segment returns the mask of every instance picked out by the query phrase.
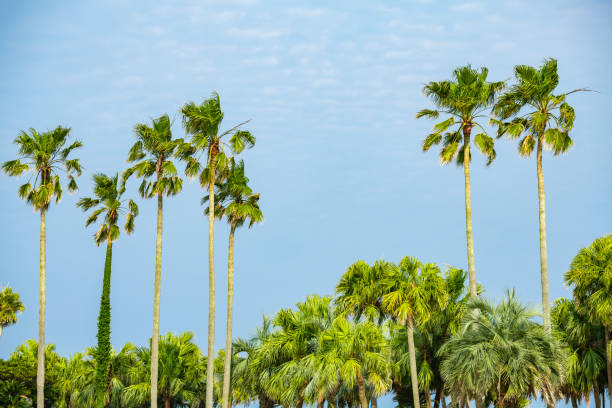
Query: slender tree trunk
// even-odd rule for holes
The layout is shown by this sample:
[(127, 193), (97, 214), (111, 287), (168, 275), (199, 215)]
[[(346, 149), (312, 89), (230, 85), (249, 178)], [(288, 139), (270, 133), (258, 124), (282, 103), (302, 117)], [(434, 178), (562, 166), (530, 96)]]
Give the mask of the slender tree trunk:
[(472, 222), (471, 199), (470, 166), (470, 141), (471, 125), (466, 125), (463, 127), (464, 139), (464, 161), (463, 165), (464, 169), (465, 191), (466, 232), (469, 282), (469, 286), (471, 298), (474, 299), (477, 297), (477, 287), (475, 273), (474, 251)]
[(162, 239), (163, 213), (163, 198), (161, 194), (158, 194), (158, 207), (157, 220), (156, 243), (156, 259), (155, 272), (154, 295), (153, 326), (153, 330), (151, 344), (151, 408), (157, 408), (158, 382), (158, 366), (159, 344), (160, 299), (161, 285)]
[(609, 351), (609, 344), (610, 340), (609, 336), (610, 332), (608, 327), (604, 326), (605, 343), (606, 365), (607, 377), (608, 389), (609, 403), (610, 407), (612, 407), (612, 366), (611, 359)]
[(441, 394), (441, 402), (442, 408), (447, 408), (446, 397), (444, 393), (444, 389), (442, 387)]
[(45, 210), (41, 208), (40, 231), (40, 272), (39, 307), (38, 338), (38, 353), (37, 376), (36, 380), (37, 388), (37, 408), (44, 408), (44, 395), (45, 373), (45, 320), (46, 298), (46, 218)]
[(365, 385), (365, 381), (363, 377), (361, 372), (358, 372), (357, 375), (358, 391), (360, 402), (361, 408), (369, 408), (368, 400), (366, 396)]
[(575, 396), (572, 395), (571, 398), (571, 403), (573, 408), (578, 408), (578, 404)]
[(105, 404), (105, 393), (107, 389), (111, 348), (110, 337), (111, 308), (110, 301), (111, 277), (112, 249), (112, 241), (109, 233), (106, 253), (103, 279), (103, 283), (97, 329), (97, 346), (95, 358), (96, 362), (95, 385), (95, 391), (96, 407), (100, 408), (104, 408)]
[(302, 408), (304, 400), (300, 397), (298, 400), (297, 405), (296, 403), (296, 408)]
[(542, 155), (543, 145), (542, 136), (539, 135), (537, 145), (537, 153), (536, 157), (537, 167), (538, 192), (539, 212), (539, 225), (540, 247), (541, 277), (542, 301), (544, 325), (546, 329), (550, 331), (550, 306), (549, 293), (548, 270), (547, 253), (546, 232), (545, 209), (545, 191), (542, 164)]
[(325, 399), (322, 394), (319, 394), (317, 398), (317, 408), (324, 408), (324, 405)]
[(169, 398), (165, 398), (164, 401), (164, 406), (165, 408), (169, 408), (171, 407), (170, 403), (170, 399)]
[(436, 391), (433, 405), (434, 407), (435, 408), (439, 408), (441, 395), (442, 391), (442, 387), (439, 385), (436, 387)]
[(593, 386), (593, 392), (595, 403), (595, 407), (597, 408), (601, 408), (601, 403), (597, 381), (597, 379), (595, 379)]
[(413, 321), (411, 317), (409, 317), (406, 322), (406, 327), (408, 340), (409, 350), (409, 357), (411, 377), (411, 381), (414, 404), (414, 408), (419, 408), (420, 406), (419, 400), (418, 379), (417, 369), (416, 362), (416, 355), (414, 341), (414, 334)]
[(378, 407), (377, 398), (373, 396), (371, 398), (371, 408), (376, 408)]
[(209, 226), (208, 248), (209, 268), (209, 296), (208, 329), (208, 337), (206, 385), (206, 408), (213, 408), (214, 374), (214, 358), (215, 322), (215, 287), (214, 264), (214, 200), (215, 170), (211, 159), (210, 165), (209, 198)]
[(226, 340), (223, 383), (223, 408), (227, 408), (231, 406), (230, 401), (230, 390), (232, 351), (232, 335), (233, 313), (233, 281), (234, 259), (234, 237), (236, 226), (232, 225), (230, 229), (228, 251), (228, 289), (227, 312), (227, 317)]

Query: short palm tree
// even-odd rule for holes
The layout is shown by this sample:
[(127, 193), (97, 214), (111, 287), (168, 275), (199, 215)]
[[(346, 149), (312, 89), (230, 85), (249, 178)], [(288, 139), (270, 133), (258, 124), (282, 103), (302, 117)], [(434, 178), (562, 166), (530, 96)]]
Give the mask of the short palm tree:
[(357, 322), (363, 317), (369, 321), (380, 323), (386, 318), (382, 304), (382, 296), (383, 294), (381, 282), (387, 271), (393, 265), (383, 260), (378, 260), (371, 266), (363, 261), (358, 261), (348, 267), (344, 274), (341, 277), (336, 287), (336, 297), (335, 302), (338, 312), (344, 315), (352, 315)]
[(571, 400), (573, 406), (577, 408), (577, 403), (593, 391), (596, 401), (599, 394), (598, 379), (605, 366), (605, 345), (602, 325), (592, 323), (587, 315), (579, 311), (575, 301), (562, 298), (556, 300), (551, 312), (551, 317), (555, 334), (567, 347), (569, 353), (567, 372), (564, 378), (561, 390), (567, 400)]
[(0, 336), (1, 336), (3, 328), (13, 324), (17, 323), (17, 313), (24, 312), (24, 306), (20, 299), (19, 294), (14, 292), (10, 287), (4, 287), (0, 292)]
[[(232, 346), (233, 302), (234, 243), (235, 230), (246, 223), (250, 227), (263, 220), (263, 214), (259, 207), (259, 194), (254, 194), (248, 184), (248, 179), (245, 175), (243, 160), (237, 163), (232, 159), (225, 182), (219, 183), (215, 205), (215, 216), (220, 219), (225, 218), (230, 226), (228, 253), (228, 289), (226, 343), (224, 359), (222, 404), (225, 408), (231, 406), (230, 393)], [(209, 201), (210, 196), (206, 195), (202, 200), (203, 204)], [(205, 210), (208, 214), (209, 209)]]
[(411, 383), (415, 408), (419, 408), (419, 393), (415, 346), (414, 341), (414, 328), (416, 324), (423, 324), (430, 318), (432, 306), (436, 305), (441, 308), (446, 302), (448, 296), (445, 290), (445, 285), (438, 267), (433, 264), (423, 264), (415, 258), (409, 257), (404, 257), (397, 266), (389, 269), (382, 282), (383, 288), (383, 305), (388, 314), (394, 317), (400, 324), (404, 325), (407, 333), (409, 350)]
[(176, 168), (171, 160), (177, 153), (180, 146), (184, 143), (182, 139), (172, 139), (171, 122), (167, 114), (162, 116), (152, 121), (152, 127), (142, 123), (135, 126), (135, 135), (137, 140), (129, 151), (128, 162), (138, 162), (126, 170), (124, 175), (125, 181), (133, 174), (143, 179), (139, 188), (139, 192), (142, 197), (147, 199), (157, 196), (156, 255), (155, 270), (153, 326), (151, 353), (151, 388), (151, 408), (157, 408), (157, 391), (159, 340), (159, 324), (161, 281), (162, 234), (163, 220), (163, 197), (178, 194), (182, 188), (182, 179), (178, 177)]
[(567, 152), (574, 143), (568, 133), (573, 129), (575, 116), (574, 109), (565, 101), (568, 95), (583, 90), (579, 89), (557, 95), (553, 94), (559, 82), (556, 59), (547, 59), (539, 69), (530, 66), (518, 65), (514, 67), (515, 84), (499, 97), (494, 107), (494, 111), (499, 120), (491, 120), (498, 128), (498, 137), (505, 135), (512, 140), (523, 136), (518, 145), (518, 153), (522, 156), (530, 156), (536, 148), (536, 164), (538, 187), (540, 252), (543, 317), (546, 328), (550, 328), (550, 308), (546, 235), (545, 206), (545, 192), (542, 165), (542, 152), (545, 147), (553, 150), (554, 156)]
[(593, 323), (604, 325), (606, 360), (609, 393), (612, 388), (612, 367), (610, 355), (610, 330), (612, 326), (612, 234), (603, 237), (595, 239), (589, 247), (581, 249), (572, 261), (570, 268), (565, 275), (565, 282), (572, 287), (578, 309), (589, 317)]
[[(238, 129), (247, 122), (243, 122), (226, 131), (220, 133), (220, 128), (224, 115), (221, 109), (220, 99), (218, 93), (213, 93), (213, 95), (198, 105), (193, 102), (186, 103), (181, 110), (183, 117), (183, 124), (187, 134), (191, 135), (191, 144), (184, 144), (180, 154), (187, 162), (185, 173), (189, 178), (199, 175), (201, 187), (208, 187), (209, 197), (208, 227), (209, 231), (208, 247), (209, 265), (209, 306), (207, 365), (207, 383), (212, 383), (213, 379), (214, 349), (215, 304), (214, 264), (214, 242), (215, 194), (214, 190), (217, 177), (217, 173), (223, 172), (227, 167), (229, 161), (227, 147), (234, 153), (240, 153), (246, 147), (253, 147), (255, 139), (250, 132)], [(213, 408), (213, 391), (211, 387), (207, 387), (206, 408)], [(202, 154), (206, 154), (206, 166), (202, 169), (199, 159)], [(225, 136), (229, 137), (228, 144), (224, 140)]]
[(96, 245), (107, 242), (102, 292), (100, 302), (100, 309), (98, 317), (97, 345), (95, 358), (96, 364), (95, 384), (96, 392), (96, 408), (104, 407), (104, 399), (107, 383), (111, 352), (110, 332), (111, 314), (110, 298), (112, 251), (113, 242), (120, 237), (120, 229), (117, 224), (121, 215), (125, 213), (125, 221), (124, 230), (129, 234), (134, 230), (134, 219), (138, 214), (138, 207), (134, 201), (122, 199), (125, 192), (125, 183), (121, 182), (117, 173), (111, 177), (100, 173), (93, 176), (95, 198), (82, 198), (76, 205), (85, 211), (95, 208), (86, 220), (86, 227), (97, 221), (99, 217), (103, 217), (100, 227), (94, 237)]
[(19, 197), (26, 200), (35, 210), (40, 212), (40, 285), (39, 308), (37, 386), (37, 407), (42, 408), (44, 403), (45, 361), (44, 347), (45, 341), (46, 280), (46, 213), (53, 198), (58, 203), (62, 196), (62, 186), (60, 174), (64, 174), (68, 182), (67, 187), (68, 191), (77, 191), (75, 176), (81, 176), (81, 167), (78, 159), (68, 159), (73, 150), (83, 146), (79, 140), (67, 145), (70, 129), (59, 126), (52, 130), (40, 133), (32, 128), (28, 132), (22, 131), (13, 142), (18, 146), (18, 159), (5, 162), (2, 166), (3, 171), (11, 176), (19, 176), (25, 173), (31, 172), (31, 176), (26, 183), (19, 187), (18, 192)]
[(494, 142), (480, 122), (486, 116), (483, 112), (493, 105), (496, 94), (503, 89), (504, 82), (487, 82), (488, 68), (482, 68), (478, 71), (468, 65), (454, 70), (453, 79), (439, 82), (429, 82), (423, 89), (423, 93), (432, 100), (436, 106), (435, 110), (423, 109), (417, 113), (416, 118), (426, 117), (432, 119), (437, 119), (441, 114), (449, 117), (433, 127), (433, 132), (426, 137), (422, 144), (423, 151), (427, 151), (434, 145), (442, 143), (443, 147), (440, 152), (440, 160), (442, 164), (447, 164), (456, 159), (456, 164), (464, 167), (466, 226), (467, 250), (470, 294), (474, 300), (477, 296), (477, 288), (475, 270), (471, 202), (470, 169), (471, 156), (470, 151), (472, 132), (475, 128), (478, 132), (474, 138), (474, 144), (487, 158), (487, 164), (491, 163), (495, 158)]
[[(158, 379), (159, 399), (163, 404), (165, 408), (180, 406), (186, 406), (193, 399), (198, 391), (193, 385), (200, 383), (196, 380), (203, 374), (197, 369), (201, 354), (199, 349), (193, 342), (193, 333), (185, 332), (177, 336), (170, 333), (161, 338), (159, 353), (160, 370)], [(121, 398), (123, 406), (140, 406), (147, 403), (150, 397), (149, 367), (152, 362), (151, 349), (142, 346), (134, 351), (140, 363), (131, 367), (128, 374), (130, 385), (123, 389)]]
[(390, 388), (389, 369), (385, 352), (387, 344), (380, 327), (369, 321), (353, 323), (342, 317), (337, 317), (329, 328), (322, 332), (320, 336), (315, 365), (324, 387), (328, 394), (338, 388), (341, 382), (350, 388), (357, 386), (361, 408), (369, 408), (369, 399), (366, 393), (366, 385), (370, 385), (373, 389), (373, 398), (382, 395)]
[(557, 399), (566, 366), (566, 355), (560, 342), (555, 338), (541, 325), (533, 321), (536, 316), (535, 312), (521, 305), (513, 292), (509, 292), (501, 303), (495, 306), (481, 299), (471, 302), (469, 309), (478, 312), (465, 313), (461, 329), (439, 350), (442, 359), (441, 370), (447, 389), (455, 400), (462, 401), (474, 398), (478, 406), (491, 402), (497, 407), (515, 407), (527, 402), (527, 398), (541, 396), (549, 404), (553, 404)]

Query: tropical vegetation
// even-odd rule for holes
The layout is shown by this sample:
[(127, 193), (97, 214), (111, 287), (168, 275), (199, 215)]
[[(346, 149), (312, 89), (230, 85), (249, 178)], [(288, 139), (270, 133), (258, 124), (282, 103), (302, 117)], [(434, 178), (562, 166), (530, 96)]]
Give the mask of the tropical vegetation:
[[(553, 94), (559, 82), (556, 61), (548, 58), (540, 68), (515, 66), (515, 83), (489, 82), (487, 68), (458, 67), (450, 80), (429, 82), (422, 90), (436, 108), (421, 110), (416, 117), (444, 118), (422, 142), (423, 151), (441, 143), (440, 160), (444, 165), (454, 160), (464, 171), (467, 271), (453, 266), (443, 267), (410, 255), (397, 260), (357, 261), (339, 272), (334, 294), (314, 294), (263, 319), (251, 338), (233, 338), (234, 238), (239, 227), (263, 222), (260, 195), (250, 187), (241, 153), (255, 144), (255, 136), (242, 128), (248, 121), (221, 132), (223, 116), (219, 95), (215, 93), (200, 104), (188, 102), (179, 109), (187, 138), (174, 138), (169, 114), (135, 126), (136, 141), (128, 153), (129, 167), (110, 175), (94, 173), (93, 196), (79, 199), (77, 206), (89, 213), (85, 226), (101, 221), (93, 242), (107, 245), (97, 326), (97, 345), (69, 356), (59, 356), (53, 344), (45, 344), (46, 215), (52, 200), (60, 201), (64, 179), (70, 192), (77, 189), (75, 177), (81, 175), (80, 161), (68, 157), (81, 143), (66, 144), (71, 129), (60, 127), (46, 132), (22, 131), (16, 139), (19, 158), (3, 164), (3, 170), (12, 177), (31, 171), (30, 179), (18, 189), (18, 195), (40, 212), (40, 273), (39, 340), (27, 339), (5, 360), (0, 360), (0, 407), (120, 407), (209, 408), (256, 404), (263, 408), (311, 406), (377, 408), (380, 397), (391, 394), (396, 407), (496, 407), (523, 407), (537, 398), (552, 406), (562, 398), (576, 407), (593, 399), (597, 408), (603, 407), (612, 389), (612, 372), (610, 334), (612, 327), (612, 235), (604, 235), (577, 252), (564, 277), (572, 296), (555, 300), (551, 310), (548, 289), (542, 150), (550, 147), (556, 155), (565, 152), (573, 144), (569, 136), (576, 115), (565, 99), (571, 93)], [(542, 307), (522, 303), (513, 289), (497, 302), (485, 299), (485, 289), (476, 281), (471, 209), (470, 163), (472, 142), (486, 157), (489, 166), (496, 157), (493, 138), (487, 133), (487, 116), (500, 137), (518, 138), (521, 156), (537, 151)], [(206, 354), (199, 349), (192, 333), (159, 333), (163, 215), (164, 198), (181, 193), (184, 183), (175, 164), (183, 164), (185, 177), (197, 179), (207, 193), (200, 201), (208, 218), (208, 333)], [(152, 336), (146, 345), (127, 343), (118, 350), (112, 348), (110, 296), (113, 245), (120, 236), (120, 216), (125, 216), (124, 231), (132, 233), (139, 206), (126, 197), (132, 175), (142, 179), (138, 191), (143, 199), (157, 198), (157, 207)], [(228, 222), (228, 286), (225, 348), (214, 351), (215, 303), (214, 220)], [(0, 291), (0, 328), (17, 323), (17, 314), (25, 309), (18, 295), (8, 287)]]

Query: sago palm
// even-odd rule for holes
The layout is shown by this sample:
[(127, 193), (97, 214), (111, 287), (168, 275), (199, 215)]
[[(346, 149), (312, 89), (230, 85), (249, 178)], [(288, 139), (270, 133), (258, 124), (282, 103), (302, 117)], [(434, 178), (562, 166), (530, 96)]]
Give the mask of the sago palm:
[(81, 147), (82, 143), (78, 141), (68, 144), (70, 129), (59, 126), (52, 130), (40, 133), (32, 128), (28, 132), (22, 131), (13, 142), (18, 146), (18, 159), (5, 162), (2, 166), (4, 172), (11, 176), (19, 176), (25, 173), (31, 173), (27, 182), (19, 187), (18, 192), (19, 197), (26, 200), (35, 210), (40, 212), (40, 278), (38, 346), (37, 385), (37, 407), (42, 408), (44, 403), (45, 363), (44, 347), (45, 343), (46, 278), (46, 213), (53, 198), (58, 203), (62, 196), (62, 183), (60, 175), (65, 176), (68, 182), (67, 187), (68, 191), (77, 191), (75, 176), (81, 176), (81, 167), (78, 159), (68, 159), (73, 150)]
[(579, 89), (557, 95), (553, 94), (559, 82), (557, 70), (557, 60), (547, 59), (539, 69), (530, 66), (518, 65), (514, 68), (515, 83), (495, 102), (494, 111), (499, 120), (492, 119), (491, 123), (498, 125), (498, 137), (505, 135), (512, 140), (521, 137), (518, 146), (518, 153), (522, 156), (531, 156), (536, 149), (536, 165), (538, 189), (541, 280), (543, 315), (545, 327), (550, 328), (550, 309), (545, 210), (545, 193), (542, 160), (543, 148), (553, 149), (554, 156), (567, 152), (574, 143), (568, 134), (574, 128), (575, 111), (566, 101), (566, 96), (582, 90)]
[(578, 309), (589, 317), (593, 323), (598, 323), (604, 326), (606, 358), (606, 369), (608, 380), (608, 388), (612, 391), (612, 367), (610, 355), (610, 329), (612, 325), (612, 234), (594, 240), (589, 247), (582, 248), (574, 258), (565, 276), (565, 282), (572, 287)]
[[(220, 128), (224, 115), (221, 109), (220, 99), (218, 93), (213, 93), (213, 95), (198, 105), (193, 102), (186, 103), (181, 110), (185, 130), (191, 137), (190, 144), (184, 143), (180, 154), (187, 162), (185, 173), (189, 177), (195, 177), (199, 174), (200, 183), (202, 187), (208, 187), (209, 199), (208, 225), (209, 289), (209, 303), (207, 365), (207, 383), (213, 382), (215, 305), (214, 258), (214, 240), (215, 196), (214, 191), (217, 173), (225, 170), (229, 162), (228, 153), (239, 153), (246, 147), (252, 147), (256, 139), (247, 131), (238, 129), (247, 122), (246, 121), (221, 133)], [(207, 387), (206, 408), (213, 408), (213, 391), (211, 387)], [(200, 160), (203, 154), (205, 155), (206, 163), (203, 169)], [(224, 408), (228, 408), (224, 401)]]
[(426, 117), (432, 119), (436, 119), (443, 115), (447, 118), (433, 127), (433, 132), (426, 137), (422, 144), (422, 150), (427, 151), (434, 145), (442, 143), (442, 148), (440, 152), (440, 160), (442, 164), (448, 164), (455, 159), (458, 166), (463, 166), (464, 170), (467, 251), (470, 294), (473, 298), (477, 298), (477, 286), (476, 282), (472, 222), (470, 171), (472, 130), (478, 131), (474, 139), (474, 144), (487, 158), (487, 165), (495, 159), (494, 141), (487, 133), (481, 122), (486, 116), (485, 111), (493, 104), (496, 95), (504, 86), (503, 82), (487, 82), (488, 68), (477, 70), (468, 65), (454, 70), (452, 80), (428, 83), (423, 89), (423, 93), (432, 100), (437, 109), (423, 109), (417, 113), (416, 118)]
[(183, 143), (183, 139), (172, 139), (171, 122), (167, 114), (152, 121), (152, 127), (142, 123), (135, 126), (135, 135), (137, 140), (129, 151), (128, 162), (137, 163), (126, 170), (124, 176), (126, 180), (133, 174), (143, 179), (139, 188), (140, 195), (145, 198), (157, 197), (156, 251), (153, 318), (153, 329), (151, 351), (151, 385), (150, 389), (151, 395), (150, 402), (152, 408), (157, 408), (157, 391), (159, 340), (159, 324), (161, 281), (162, 234), (163, 218), (163, 197), (178, 194), (182, 188), (182, 179), (178, 177), (176, 168), (171, 160), (176, 154)]
[(0, 337), (4, 327), (17, 323), (17, 313), (24, 312), (24, 306), (20, 299), (19, 294), (14, 292), (10, 287), (4, 287), (0, 292)]
[[(232, 159), (225, 181), (219, 184), (214, 208), (215, 216), (220, 219), (225, 218), (230, 227), (228, 250), (228, 289), (226, 343), (224, 359), (222, 400), (224, 408), (231, 405), (230, 394), (232, 347), (233, 304), (234, 240), (236, 228), (248, 223), (249, 228), (263, 220), (263, 214), (259, 207), (259, 194), (254, 194), (248, 184), (249, 179), (245, 176), (243, 160), (237, 163)], [(208, 203), (210, 196), (206, 195), (202, 200), (202, 204)], [(205, 210), (208, 214), (209, 209)]]
[(87, 197), (80, 199), (77, 204), (83, 211), (94, 210), (87, 219), (86, 227), (96, 222), (102, 216), (101, 226), (93, 237), (97, 246), (106, 242), (106, 251), (102, 290), (98, 320), (97, 336), (95, 385), (96, 393), (96, 407), (100, 408), (104, 407), (104, 399), (107, 383), (111, 352), (110, 332), (111, 312), (110, 297), (112, 252), (113, 242), (120, 237), (120, 229), (118, 223), (121, 215), (125, 214), (124, 230), (129, 234), (134, 230), (134, 219), (138, 214), (138, 207), (134, 201), (122, 199), (125, 192), (125, 184), (120, 179), (118, 173), (111, 177), (100, 173), (93, 176), (94, 186), (94, 198)]
[[(405, 326), (408, 338), (410, 365), (410, 372), (414, 404), (415, 408), (419, 408), (419, 391), (414, 338), (414, 328), (416, 324), (422, 325), (430, 318), (432, 307), (437, 304), (440, 308), (446, 303), (448, 295), (445, 290), (445, 286), (438, 267), (433, 264), (423, 264), (415, 258), (409, 257), (404, 257), (397, 266), (389, 269), (382, 282), (384, 294), (382, 298), (385, 310), (401, 324)], [(429, 393), (426, 389), (426, 398), (429, 398)]]

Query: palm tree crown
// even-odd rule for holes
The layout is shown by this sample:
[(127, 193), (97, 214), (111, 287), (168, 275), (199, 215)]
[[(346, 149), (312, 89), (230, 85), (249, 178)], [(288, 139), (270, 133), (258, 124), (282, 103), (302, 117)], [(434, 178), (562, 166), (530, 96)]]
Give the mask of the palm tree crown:
[(111, 177), (101, 173), (93, 175), (94, 185), (94, 192), (95, 198), (81, 198), (77, 204), (84, 212), (97, 207), (86, 220), (86, 227), (96, 222), (99, 216), (103, 215), (103, 220), (100, 227), (94, 237), (95, 242), (98, 245), (107, 240), (112, 242), (119, 238), (120, 230), (117, 224), (120, 215), (125, 214), (125, 222), (124, 229), (128, 234), (134, 231), (134, 219), (138, 214), (138, 205), (132, 200), (128, 200), (127, 207), (124, 205), (126, 200), (122, 200), (122, 196), (126, 189), (124, 183), (120, 182), (118, 173)]
[(27, 182), (19, 187), (18, 192), (19, 197), (31, 204), (38, 210), (46, 210), (53, 197), (59, 202), (62, 196), (62, 189), (59, 172), (63, 172), (68, 180), (67, 190), (72, 192), (77, 190), (75, 176), (81, 176), (81, 167), (78, 159), (67, 159), (73, 150), (82, 146), (81, 141), (76, 141), (67, 146), (70, 129), (59, 126), (53, 130), (40, 133), (32, 128), (28, 132), (22, 131), (13, 142), (18, 146), (19, 159), (5, 162), (2, 166), (4, 172), (12, 176), (19, 176), (25, 172), (33, 172)]
[(417, 113), (416, 118), (426, 117), (432, 119), (437, 119), (441, 114), (450, 116), (447, 119), (435, 125), (432, 133), (425, 138), (422, 145), (423, 151), (427, 151), (433, 146), (442, 142), (443, 146), (440, 153), (440, 161), (444, 164), (450, 163), (455, 158), (458, 165), (463, 165), (465, 148), (469, 141), (469, 137), (473, 128), (478, 128), (479, 132), (474, 139), (475, 144), (483, 154), (487, 156), (487, 165), (495, 159), (494, 141), (478, 121), (481, 118), (485, 117), (484, 113), (493, 103), (496, 95), (504, 86), (504, 82), (487, 82), (488, 69), (483, 67), (480, 71), (472, 69), (470, 65), (453, 70), (453, 81), (429, 82), (423, 89), (424, 94), (433, 101), (437, 108), (436, 110), (424, 109)]
[[(263, 214), (258, 204), (259, 198), (259, 194), (254, 194), (248, 184), (249, 179), (245, 176), (244, 167), (244, 163), (241, 159), (237, 164), (232, 158), (225, 182), (218, 183), (218, 189), (216, 195), (214, 214), (219, 219), (226, 218), (231, 227), (234, 229), (241, 226), (247, 221), (249, 227), (263, 220)], [(202, 204), (208, 202), (210, 196), (206, 195), (202, 200)], [(205, 212), (207, 215), (210, 209), (206, 207)]]
[[(498, 125), (498, 137), (505, 135), (512, 139), (525, 135), (519, 142), (518, 149), (519, 154), (523, 156), (530, 156), (534, 150), (539, 139), (543, 138), (544, 146), (553, 150), (555, 155), (564, 153), (574, 144), (568, 133), (573, 129), (575, 115), (574, 110), (566, 101), (566, 97), (573, 93), (588, 90), (586, 89), (577, 89), (557, 95), (552, 94), (560, 81), (557, 71), (557, 61), (553, 59), (547, 59), (540, 69), (524, 65), (519, 65), (514, 68), (515, 84), (497, 100), (494, 106), (495, 115), (501, 120), (492, 119), (491, 123)], [(501, 122), (513, 117), (510, 122)], [(518, 116), (525, 107), (526, 112)]]
[[(152, 121), (152, 126), (141, 124), (135, 125), (135, 135), (137, 140), (129, 151), (128, 162), (139, 162), (126, 170), (124, 176), (126, 180), (134, 173), (143, 180), (139, 188), (140, 195), (144, 198), (150, 198), (156, 195), (168, 196), (178, 194), (182, 188), (182, 179), (177, 176), (177, 171), (171, 159), (177, 154), (179, 148), (183, 143), (183, 139), (172, 139), (171, 122), (169, 116), (165, 114)], [(154, 176), (156, 176), (156, 180), (148, 180)]]
[(10, 287), (4, 287), (0, 292), (0, 333), (1, 335), (2, 328), (17, 323), (17, 312), (24, 312), (24, 306), (20, 299), (19, 294), (14, 292)]

